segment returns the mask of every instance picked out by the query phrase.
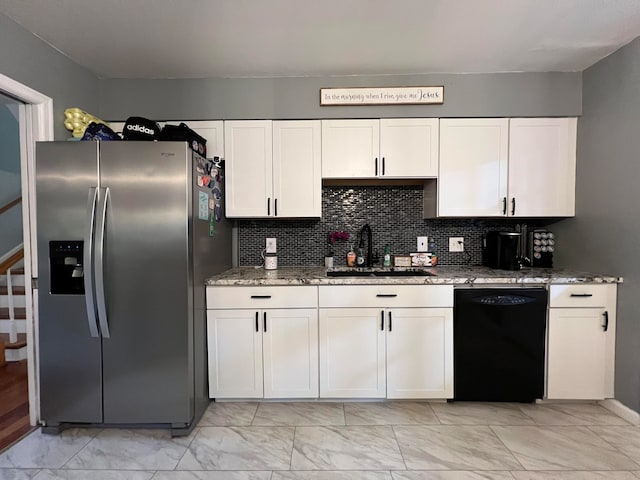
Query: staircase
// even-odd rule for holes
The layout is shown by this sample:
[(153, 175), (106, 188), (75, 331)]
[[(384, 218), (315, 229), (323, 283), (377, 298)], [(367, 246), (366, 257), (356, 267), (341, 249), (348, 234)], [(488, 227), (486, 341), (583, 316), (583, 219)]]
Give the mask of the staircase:
[[(0, 270), (0, 367), (5, 361), (12, 362), (23, 360), (27, 358), (26, 337), (26, 311), (24, 279), (24, 269), (20, 266), (23, 260), (19, 260), (11, 267)], [(4, 355), (1, 353), (4, 345)]]

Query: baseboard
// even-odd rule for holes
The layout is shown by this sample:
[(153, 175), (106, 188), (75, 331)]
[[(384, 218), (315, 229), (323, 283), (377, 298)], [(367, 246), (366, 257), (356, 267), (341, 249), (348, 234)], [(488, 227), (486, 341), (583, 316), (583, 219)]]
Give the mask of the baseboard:
[(634, 425), (640, 425), (640, 414), (634, 410), (626, 406), (619, 401), (614, 399), (606, 399), (598, 402), (598, 404), (627, 421)]

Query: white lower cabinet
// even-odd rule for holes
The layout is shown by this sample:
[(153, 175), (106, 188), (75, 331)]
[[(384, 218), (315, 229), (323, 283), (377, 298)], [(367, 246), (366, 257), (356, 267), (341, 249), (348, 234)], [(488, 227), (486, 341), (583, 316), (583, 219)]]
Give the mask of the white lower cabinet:
[(615, 359), (616, 301), (617, 285), (552, 285), (550, 289), (550, 300), (547, 359), (547, 399), (597, 399), (612, 398), (614, 394), (614, 365)]
[[(316, 287), (207, 287), (207, 317), (209, 392), (211, 398), (318, 398), (318, 316)], [(287, 305), (295, 308), (279, 308)]]
[(453, 288), (449, 286), (388, 286), (319, 286), (320, 318), (319, 322), (320, 340), (320, 398), (451, 398), (453, 394), (453, 314), (452, 306)]

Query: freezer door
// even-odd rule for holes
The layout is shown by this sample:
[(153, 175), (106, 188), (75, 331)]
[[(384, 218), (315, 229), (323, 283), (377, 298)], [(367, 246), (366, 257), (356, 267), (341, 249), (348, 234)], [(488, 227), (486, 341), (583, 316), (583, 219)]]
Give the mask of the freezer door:
[[(96, 252), (103, 248), (104, 293), (106, 317), (100, 320), (108, 324), (108, 339), (103, 328), (104, 423), (168, 423), (177, 425), (189, 423), (193, 415), (193, 374), (190, 368), (193, 356), (192, 315), (189, 293), (191, 286), (189, 263), (189, 221), (191, 157), (185, 142), (102, 142), (100, 179), (103, 190), (107, 195), (103, 246), (96, 245)], [(100, 279), (96, 278), (96, 296), (100, 304)]]
[(51, 426), (64, 422), (102, 423), (101, 341), (98, 336), (95, 319), (89, 318), (85, 294), (87, 284), (92, 289), (84, 254), (89, 245), (85, 238), (90, 230), (92, 193), (98, 185), (98, 142), (44, 142), (36, 144), (36, 197), (39, 286), (38, 292), (41, 419)]

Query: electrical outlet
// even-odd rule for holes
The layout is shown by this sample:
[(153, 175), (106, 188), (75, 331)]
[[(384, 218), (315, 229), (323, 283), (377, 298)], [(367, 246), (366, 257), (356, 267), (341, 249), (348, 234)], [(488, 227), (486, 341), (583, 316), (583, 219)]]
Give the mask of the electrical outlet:
[(266, 253), (277, 253), (277, 245), (276, 238), (266, 238)]
[(449, 237), (449, 252), (463, 252), (464, 250), (464, 238), (462, 237)]
[(426, 236), (421, 236), (417, 237), (417, 252), (428, 252), (428, 237)]

